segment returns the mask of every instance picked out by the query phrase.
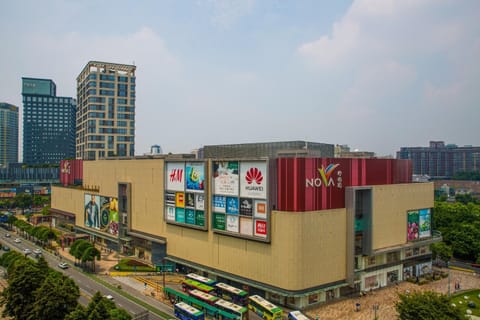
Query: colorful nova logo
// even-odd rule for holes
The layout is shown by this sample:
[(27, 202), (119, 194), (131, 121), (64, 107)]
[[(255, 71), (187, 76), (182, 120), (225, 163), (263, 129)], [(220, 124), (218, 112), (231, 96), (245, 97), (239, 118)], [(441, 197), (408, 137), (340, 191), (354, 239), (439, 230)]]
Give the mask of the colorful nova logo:
[(338, 189), (342, 187), (342, 177), (341, 179), (342, 172), (340, 171), (337, 172), (337, 182), (333, 179), (332, 174), (334, 171), (340, 164), (329, 164), (325, 169), (323, 165), (322, 167), (317, 169), (320, 175), (320, 178), (306, 178), (306, 187), (317, 187), (326, 186), (328, 187), (337, 185)]
[(65, 161), (63, 164), (63, 167), (61, 169), (61, 173), (68, 174), (70, 174), (70, 170), (71, 166), (69, 161)]

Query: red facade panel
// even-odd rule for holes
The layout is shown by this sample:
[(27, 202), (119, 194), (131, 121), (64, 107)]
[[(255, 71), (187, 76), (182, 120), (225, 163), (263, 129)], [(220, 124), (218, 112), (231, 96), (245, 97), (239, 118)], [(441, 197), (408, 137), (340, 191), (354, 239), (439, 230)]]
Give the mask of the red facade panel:
[(411, 183), (412, 169), (411, 162), (407, 160), (385, 159), (329, 158), (278, 158), (277, 163), (277, 208), (281, 211), (309, 211), (341, 208), (345, 208), (345, 187), (405, 183)]
[(64, 186), (72, 185), (76, 183), (74, 181), (83, 180), (83, 160), (62, 160), (60, 163), (60, 183)]

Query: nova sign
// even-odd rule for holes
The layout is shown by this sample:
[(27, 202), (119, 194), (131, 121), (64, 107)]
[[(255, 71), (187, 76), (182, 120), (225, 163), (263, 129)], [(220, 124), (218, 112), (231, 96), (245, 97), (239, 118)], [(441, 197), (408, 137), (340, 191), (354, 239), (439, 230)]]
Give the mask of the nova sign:
[(336, 173), (336, 182), (332, 175), (335, 170), (340, 164), (329, 164), (325, 169), (322, 164), (322, 167), (317, 169), (319, 173), (320, 177), (312, 178), (306, 178), (305, 183), (306, 181), (306, 187), (319, 187), (324, 186), (328, 187), (335, 186), (338, 188), (342, 188), (342, 171), (338, 170)]

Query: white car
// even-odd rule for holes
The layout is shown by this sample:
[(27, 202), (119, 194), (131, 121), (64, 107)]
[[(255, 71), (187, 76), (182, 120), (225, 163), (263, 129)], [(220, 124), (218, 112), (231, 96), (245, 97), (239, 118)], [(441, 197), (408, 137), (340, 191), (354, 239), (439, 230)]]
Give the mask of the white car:
[(61, 263), (60, 264), (59, 262), (58, 267), (62, 269), (66, 269), (68, 268), (68, 264), (64, 262)]
[(13, 241), (16, 243), (21, 243), (21, 239), (17, 238)]
[(27, 255), (31, 253), (32, 251), (30, 249), (26, 248), (23, 250), (23, 252), (26, 256)]
[(104, 297), (109, 300), (114, 300), (113, 296), (111, 295), (105, 295)]
[(38, 249), (34, 249), (33, 252), (34, 253), (37, 255), (43, 254), (42, 253), (42, 251), (41, 250), (37, 248)]

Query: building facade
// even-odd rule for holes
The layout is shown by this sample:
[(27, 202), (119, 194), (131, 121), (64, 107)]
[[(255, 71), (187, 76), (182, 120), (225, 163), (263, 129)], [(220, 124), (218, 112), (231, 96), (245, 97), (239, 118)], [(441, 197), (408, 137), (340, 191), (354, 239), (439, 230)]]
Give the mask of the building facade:
[(52, 213), (74, 217), (77, 233), (90, 234), (90, 239), (99, 245), (137, 257), (158, 266), (166, 262), (181, 270), (193, 270), (211, 278), (240, 287), (252, 294), (259, 294), (276, 303), (292, 308), (305, 308), (362, 290), (371, 290), (396, 283), (412, 276), (419, 276), (431, 270), (431, 253), (428, 245), (442, 238), (431, 229), (433, 198), (433, 183), (411, 183), (411, 162), (392, 159), (347, 159), (325, 158), (245, 158), (222, 160), (175, 159), (165, 156), (156, 158), (110, 159), (83, 162), (83, 189), (52, 186)]
[(402, 147), (397, 153), (397, 159), (408, 159), (412, 161), (413, 169), (413, 174), (423, 175), (427, 175), (433, 178), (450, 178), (459, 172), (471, 172), (480, 171), (480, 147), (470, 146), (459, 147), (453, 144), (446, 144), (442, 141), (430, 141), (429, 147)]
[(77, 97), (78, 101), (76, 131), (76, 159), (91, 160), (114, 156), (134, 156), (135, 120), (135, 74), (136, 66), (104, 62), (89, 61), (77, 78)]
[(281, 142), (249, 143), (242, 144), (210, 145), (205, 146), (199, 150), (199, 158), (237, 158), (260, 157), (266, 157), (270, 158), (281, 157), (297, 157), (301, 156), (316, 157), (334, 157), (334, 146), (330, 144), (304, 141), (283, 141)]
[(18, 163), (18, 142), (19, 128), (18, 107), (11, 104), (5, 103), (0, 103), (0, 168), (5, 168), (11, 163)]
[(75, 157), (75, 125), (76, 99), (69, 97), (56, 97), (56, 84), (51, 80), (47, 79), (25, 78), (22, 79), (22, 93), (24, 110), (23, 117), (23, 162), (30, 165), (45, 164), (59, 164), (62, 159)]

